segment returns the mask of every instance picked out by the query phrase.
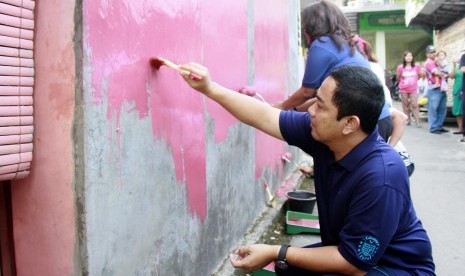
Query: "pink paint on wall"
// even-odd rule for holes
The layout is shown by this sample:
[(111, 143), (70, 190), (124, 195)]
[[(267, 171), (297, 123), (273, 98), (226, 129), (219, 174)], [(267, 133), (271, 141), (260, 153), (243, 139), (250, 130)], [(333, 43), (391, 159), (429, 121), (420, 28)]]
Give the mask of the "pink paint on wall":
[(72, 275), (74, 271), (74, 259), (76, 239), (73, 178), (74, 180), (74, 162), (72, 138), (72, 126), (74, 107), (75, 81), (75, 56), (73, 48), (74, 24), (73, 18), (75, 1), (51, 0), (36, 2), (36, 21), (34, 53), (36, 71), (34, 97), (34, 151), (30, 177), (12, 182), (13, 228), (17, 275)]
[[(87, 1), (84, 8), (86, 37), (85, 47), (89, 49), (92, 72), (92, 86), (95, 103), (100, 105), (105, 97), (109, 101), (107, 118), (119, 128), (122, 106), (126, 102), (132, 103), (141, 118), (151, 115), (154, 138), (165, 140), (173, 153), (177, 181), (186, 185), (189, 208), (193, 213), (203, 219), (206, 214), (206, 164), (204, 98), (188, 88), (177, 72), (163, 66), (157, 71), (152, 71), (148, 64), (149, 57), (161, 56), (178, 63), (193, 61), (205, 64), (209, 69), (213, 79), (236, 91), (247, 84), (248, 69), (248, 52), (247, 37), (248, 27), (247, 0), (221, 2), (213, 0), (199, 1)], [(258, 92), (273, 101), (279, 100), (274, 95), (283, 94), (287, 68), (288, 43), (287, 30), (287, 5), (285, 1), (273, 2), (255, 1), (255, 61), (256, 65), (255, 84)], [(284, 143), (257, 133), (257, 178), (263, 166), (271, 167), (277, 165), (284, 150)], [(229, 129), (238, 122), (217, 104), (207, 99), (207, 112), (215, 122), (215, 141), (219, 143), (226, 139)]]
[[(190, 212), (204, 220), (206, 213), (206, 173), (204, 120), (203, 101), (202, 97), (189, 90), (179, 74), (164, 66), (155, 72), (149, 65), (149, 57), (161, 56), (178, 63), (193, 61), (201, 62), (201, 34), (199, 5), (197, 1), (87, 1), (84, 8), (86, 36), (85, 46), (91, 51), (92, 87), (96, 104), (101, 104), (106, 96), (108, 100), (108, 120), (115, 122), (118, 128), (122, 107), (125, 102), (132, 103), (141, 118), (151, 115), (154, 137), (166, 141), (173, 153), (177, 182), (187, 185), (187, 197)], [(108, 83), (106, 91), (102, 88)]]
[[(209, 69), (212, 79), (226, 87), (237, 91), (241, 88), (247, 85), (248, 69), (248, 42), (247, 38), (248, 28), (247, 0), (229, 1), (206, 0), (202, 2), (202, 23), (203, 59), (204, 63)], [(223, 141), (227, 138), (229, 128), (239, 122), (225, 111), (223, 107), (212, 101), (207, 100), (207, 109), (212, 118), (215, 122), (215, 142), (219, 143)]]
[[(254, 87), (268, 102), (272, 103), (284, 100), (281, 95), (285, 94), (285, 86), (288, 74), (289, 43), (288, 24), (288, 3), (284, 0), (270, 2), (266, 0), (255, 1), (255, 36), (254, 40), (255, 66), (256, 70)], [(262, 176), (262, 167), (281, 168), (280, 164), (282, 163), (281, 156), (285, 151), (285, 143), (277, 140), (257, 130), (255, 147), (256, 151), (256, 178)]]
[[(248, 29), (249, 16), (253, 18), (254, 32), (254, 44), (253, 55), (255, 66), (255, 78), (252, 86), (270, 103), (282, 100), (279, 96), (285, 93), (285, 81), (287, 77), (289, 48), (288, 25), (288, 5), (286, 1), (255, 1), (255, 6), (252, 14), (248, 15), (247, 0), (222, 2), (213, 0), (204, 1), (206, 8), (202, 11), (203, 25), (202, 36), (205, 65), (209, 68), (211, 76), (214, 80), (231, 89), (238, 90), (247, 85), (249, 65), (248, 56), (249, 51), (246, 36)], [(256, 178), (261, 177), (263, 167), (270, 167), (274, 168), (281, 163), (280, 157), (285, 150), (285, 144), (257, 130), (255, 143), (256, 151)], [(229, 128), (239, 122), (230, 115), (225, 115), (224, 108), (212, 101), (207, 101), (207, 106), (209, 113), (215, 121), (215, 141), (218, 143), (226, 139)], [(234, 23), (228, 25), (226, 21)], [(217, 24), (222, 21), (226, 24)]]

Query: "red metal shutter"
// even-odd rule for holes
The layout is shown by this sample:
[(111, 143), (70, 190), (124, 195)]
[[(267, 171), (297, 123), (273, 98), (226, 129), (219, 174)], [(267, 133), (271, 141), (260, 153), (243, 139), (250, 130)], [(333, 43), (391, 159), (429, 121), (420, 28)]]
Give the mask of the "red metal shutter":
[(29, 175), (33, 148), (33, 98), (34, 76), (33, 43), (34, 27), (34, 14), (35, 2), (31, 0), (0, 0), (0, 181), (23, 178)]

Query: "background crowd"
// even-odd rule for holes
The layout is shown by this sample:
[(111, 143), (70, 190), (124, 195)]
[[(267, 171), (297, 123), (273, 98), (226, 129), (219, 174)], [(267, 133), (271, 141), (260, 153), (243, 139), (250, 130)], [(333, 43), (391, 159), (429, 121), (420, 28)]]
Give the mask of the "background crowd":
[(402, 109), (407, 117), (408, 126), (410, 125), (412, 116), (416, 126), (421, 127), (419, 116), (419, 102), (423, 105), (427, 104), (428, 114), (428, 126), (430, 133), (439, 134), (450, 132), (443, 126), (447, 113), (447, 93), (451, 90), (453, 102), (452, 114), (456, 119), (458, 129), (452, 134), (462, 134), (461, 142), (465, 142), (465, 134), (463, 126), (463, 104), (463, 83), (462, 81), (465, 68), (463, 61), (465, 50), (462, 50), (459, 56), (455, 57), (450, 65), (447, 59), (447, 53), (444, 51), (437, 51), (433, 44), (426, 47), (426, 60), (422, 65), (416, 62), (414, 58), (414, 54), (410, 51), (405, 51), (403, 55), (402, 63), (397, 66), (396, 73), (396, 79), (398, 83), (398, 89), (401, 96), (402, 105)]

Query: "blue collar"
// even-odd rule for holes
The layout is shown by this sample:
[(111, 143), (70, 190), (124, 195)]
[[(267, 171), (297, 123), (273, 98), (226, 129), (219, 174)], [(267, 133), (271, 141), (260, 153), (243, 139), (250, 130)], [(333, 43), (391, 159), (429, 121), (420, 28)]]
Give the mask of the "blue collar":
[(375, 130), (356, 146), (341, 160), (336, 162), (347, 170), (351, 171), (368, 155), (372, 152), (378, 149), (379, 142), (382, 138), (378, 135), (378, 129), (376, 126)]

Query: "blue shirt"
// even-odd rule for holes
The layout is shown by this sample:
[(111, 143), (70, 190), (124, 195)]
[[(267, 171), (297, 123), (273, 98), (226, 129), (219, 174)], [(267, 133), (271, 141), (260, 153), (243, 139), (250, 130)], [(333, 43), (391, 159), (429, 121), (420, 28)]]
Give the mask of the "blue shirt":
[(321, 237), (323, 245), (336, 245), (344, 259), (360, 269), (366, 271), (375, 266), (381, 266), (394, 275), (434, 275), (431, 243), (416, 214), (410, 197), (409, 180), (406, 168), (398, 153), (381, 139), (376, 130), (339, 161), (335, 161), (333, 152), (325, 145), (313, 139), (311, 135), (310, 113), (282, 111), (280, 115), (280, 130), (285, 140), (291, 145), (299, 147), (314, 158), (314, 179), (320, 224)]
[[(336, 43), (327, 36), (322, 36), (322, 37), (313, 41), (309, 48), (305, 71), (302, 83), (302, 86), (306, 88), (318, 89), (321, 85), (325, 78), (329, 76), (332, 71), (339, 67), (346, 65), (361, 66), (370, 69), (369, 63), (359, 51), (357, 51), (352, 55), (348, 45), (344, 44), (340, 52)], [(381, 114), (379, 118), (380, 120), (389, 116), (390, 116), (389, 104), (385, 103)]]

